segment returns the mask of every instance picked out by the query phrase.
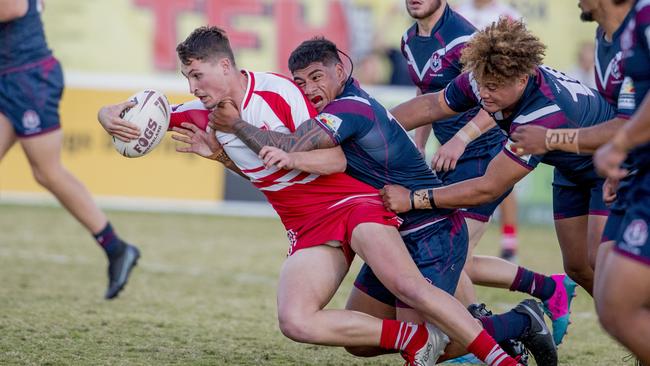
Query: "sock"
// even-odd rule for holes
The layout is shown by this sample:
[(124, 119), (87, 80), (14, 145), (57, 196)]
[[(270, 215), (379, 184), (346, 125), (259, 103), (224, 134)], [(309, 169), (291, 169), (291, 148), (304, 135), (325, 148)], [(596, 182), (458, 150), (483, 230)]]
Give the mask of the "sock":
[(516, 361), (501, 349), (501, 348), (491, 336), (484, 329), (468, 347), (467, 350), (472, 353), (478, 358), (490, 366), (515, 366), (519, 364)]
[(116, 235), (110, 222), (107, 222), (106, 226), (99, 232), (93, 235), (98, 244), (103, 248), (105, 252), (109, 259), (122, 253), (122, 252), (126, 246), (124, 242)]
[(511, 310), (511, 311), (502, 314), (479, 318), (484, 328), (490, 336), (492, 336), (496, 342), (501, 342), (506, 340), (520, 337), (524, 332), (524, 331), (530, 327), (530, 319), (529, 317)]
[(515, 291), (527, 293), (543, 301), (545, 301), (553, 295), (556, 287), (556, 283), (551, 277), (536, 273), (519, 266), (516, 276), (510, 287), (510, 291)]
[(502, 229), (501, 248), (504, 250), (510, 250), (515, 252), (518, 246), (516, 229), (516, 225), (502, 224)]
[(418, 350), (428, 339), (428, 332), (423, 324), (416, 324), (408, 322), (403, 322), (395, 320), (383, 319), (380, 343), (380, 347), (386, 349), (393, 349), (403, 351)]

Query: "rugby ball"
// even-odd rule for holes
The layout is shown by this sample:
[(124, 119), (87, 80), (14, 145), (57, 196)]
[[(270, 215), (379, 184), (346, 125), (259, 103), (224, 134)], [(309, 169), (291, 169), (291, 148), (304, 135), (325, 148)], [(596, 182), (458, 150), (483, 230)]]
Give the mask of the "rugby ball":
[(150, 89), (146, 89), (135, 94), (129, 98), (138, 104), (122, 112), (121, 118), (138, 126), (141, 132), (139, 138), (125, 142), (113, 136), (113, 144), (116, 150), (125, 157), (133, 158), (142, 156), (148, 153), (156, 147), (162, 140), (169, 126), (171, 110), (169, 103), (165, 95), (155, 90)]

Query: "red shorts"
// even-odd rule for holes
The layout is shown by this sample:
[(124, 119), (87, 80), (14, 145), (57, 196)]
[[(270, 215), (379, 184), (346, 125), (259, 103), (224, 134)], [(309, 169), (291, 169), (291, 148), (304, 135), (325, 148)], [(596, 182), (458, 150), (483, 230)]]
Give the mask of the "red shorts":
[(401, 224), (401, 219), (391, 212), (386, 210), (380, 197), (376, 194), (359, 196), (342, 196), (339, 202), (329, 207), (323, 207), (319, 210), (319, 214), (306, 217), (301, 221), (293, 222), (285, 226), (290, 244), (288, 252), (289, 256), (301, 249), (322, 245), (331, 245), (341, 248), (348, 262), (351, 263), (355, 254), (350, 246), (352, 234), (357, 225), (364, 223), (375, 223), (397, 227)]

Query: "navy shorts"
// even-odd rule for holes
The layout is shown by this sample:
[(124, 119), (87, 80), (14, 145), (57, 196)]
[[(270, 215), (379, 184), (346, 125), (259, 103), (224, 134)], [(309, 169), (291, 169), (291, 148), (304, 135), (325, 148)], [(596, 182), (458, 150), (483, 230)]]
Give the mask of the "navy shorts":
[[(448, 218), (413, 232), (409, 230), (401, 235), (411, 256), (425, 278), (435, 286), (452, 295), (454, 294), (466, 259), (468, 246), (468, 233), (463, 217), (459, 211)], [(364, 264), (359, 273), (354, 283), (355, 287), (377, 300), (395, 307), (410, 307), (397, 299), (377, 278), (368, 265)]]
[(619, 236), (619, 232), (622, 224), (623, 219), (628, 208), (628, 195), (635, 176), (628, 176), (619, 183), (616, 200), (610, 205), (610, 213), (603, 231), (601, 242), (606, 242), (614, 240)]
[(588, 215), (598, 215), (607, 216), (609, 213), (609, 209), (603, 200), (602, 193), (602, 187), (605, 179), (595, 177), (595, 173), (590, 173), (588, 178), (568, 178), (556, 169), (554, 169), (553, 192), (553, 203), (554, 219), (556, 220)]
[(58, 61), (53, 57), (49, 57), (43, 60), (24, 66), (0, 72), (0, 112), (8, 118), (12, 125), (17, 136), (22, 137), (27, 137), (39, 135), (60, 128), (60, 123), (58, 109), (64, 86), (62, 69)]
[[(442, 180), (444, 185), (448, 185), (469, 179), (480, 177), (484, 175), (491, 160), (503, 150), (503, 145), (495, 145), (491, 150), (486, 152), (486, 154), (478, 156), (462, 157), (458, 161), (455, 169), (450, 171), (438, 173), (439, 178)], [(506, 192), (494, 201), (486, 204), (461, 210), (464, 216), (476, 220), (483, 222), (488, 222), (490, 218), (500, 204), (511, 192), (512, 188)]]
[(629, 201), (616, 240), (615, 251), (620, 254), (638, 261), (646, 265), (650, 265), (650, 242), (648, 232), (648, 226), (650, 223), (650, 172), (645, 172), (642, 176), (638, 176), (628, 194)]

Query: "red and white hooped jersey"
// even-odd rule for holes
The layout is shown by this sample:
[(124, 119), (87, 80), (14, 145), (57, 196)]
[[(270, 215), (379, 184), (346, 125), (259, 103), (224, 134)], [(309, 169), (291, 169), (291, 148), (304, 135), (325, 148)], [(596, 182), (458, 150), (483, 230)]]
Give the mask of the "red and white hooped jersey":
[[(327, 176), (321, 176), (296, 170), (285, 170), (274, 167), (267, 169), (260, 158), (237, 137), (233, 134), (217, 132), (216, 136), (230, 158), (244, 174), (248, 176), (253, 184), (264, 193), (288, 228), (306, 220), (306, 216), (320, 216), (324, 214), (323, 210), (338, 204), (343, 200), (347, 201), (378, 195), (376, 189), (345, 174), (335, 174)], [(297, 126), (316, 115), (316, 111), (297, 86), (290, 79), (271, 73), (244, 71), (248, 78), (248, 84), (240, 112), (243, 120), (262, 129), (285, 133), (294, 132)], [(179, 126), (183, 122), (190, 122), (203, 129), (208, 125), (208, 112), (199, 99), (172, 107), (170, 127)]]

